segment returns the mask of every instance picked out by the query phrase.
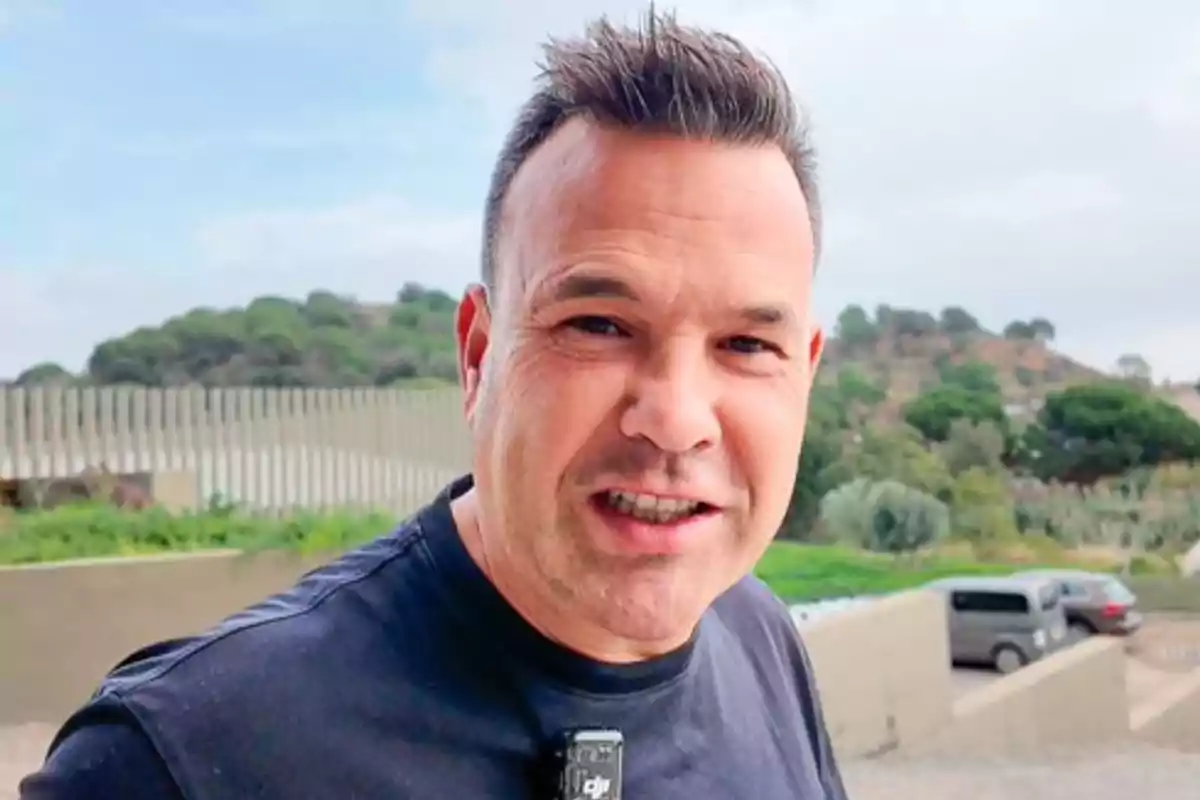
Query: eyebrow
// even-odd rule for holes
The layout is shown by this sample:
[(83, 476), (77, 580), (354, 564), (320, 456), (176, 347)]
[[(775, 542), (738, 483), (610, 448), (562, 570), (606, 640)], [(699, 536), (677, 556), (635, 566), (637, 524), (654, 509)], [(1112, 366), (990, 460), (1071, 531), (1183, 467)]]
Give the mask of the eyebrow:
[[(563, 302), (581, 299), (617, 299), (640, 303), (641, 297), (631, 284), (617, 277), (578, 273), (567, 276), (557, 283), (546, 299), (550, 303)], [(787, 306), (766, 304), (746, 306), (737, 311), (736, 316), (753, 325), (764, 327), (782, 327), (791, 322), (794, 316)]]
[(580, 274), (574, 274), (566, 277), (556, 285), (549, 299), (553, 302), (560, 302), (578, 299), (606, 298), (639, 301), (640, 297), (630, 284), (618, 278), (607, 276)]

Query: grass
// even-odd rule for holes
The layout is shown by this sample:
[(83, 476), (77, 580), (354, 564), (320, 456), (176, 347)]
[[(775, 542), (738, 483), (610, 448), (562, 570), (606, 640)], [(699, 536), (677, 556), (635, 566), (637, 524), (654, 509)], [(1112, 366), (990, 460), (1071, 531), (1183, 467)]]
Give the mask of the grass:
[[(374, 538), (393, 528), (398, 521), (384, 514), (304, 513), (281, 519), (255, 517), (220, 508), (191, 514), (172, 515), (162, 510), (124, 511), (105, 505), (76, 505), (29, 513), (0, 513), (0, 565), (17, 565), (77, 559), (227, 549), (248, 551), (283, 550), (309, 555), (334, 554)], [(954, 574), (1004, 574), (1022, 566), (1084, 566), (1096, 569), (1114, 569), (1118, 562), (1100, 555), (1067, 552), (1048, 541), (1028, 540), (993, 549), (982, 556), (964, 543), (952, 543), (932, 552), (899, 556), (876, 554), (850, 548), (779, 542), (773, 544), (754, 571), (782, 597), (790, 601), (885, 593), (915, 587), (933, 579)], [(1136, 571), (1158, 575), (1166, 571), (1162, 565), (1145, 558)]]
[(1004, 574), (1014, 571), (1014, 564), (997, 562), (991, 563), (934, 554), (898, 557), (835, 546), (817, 546), (780, 542), (773, 544), (756, 568), (755, 573), (779, 595), (790, 602), (870, 594), (880, 594), (912, 588), (937, 578), (959, 574)]
[(287, 550), (306, 554), (339, 552), (378, 536), (395, 526), (396, 520), (384, 514), (306, 513), (279, 519), (254, 517), (222, 509), (175, 515), (160, 509), (126, 511), (103, 505), (76, 505), (35, 512), (0, 514), (0, 565), (17, 565), (76, 559), (226, 549), (250, 551)]

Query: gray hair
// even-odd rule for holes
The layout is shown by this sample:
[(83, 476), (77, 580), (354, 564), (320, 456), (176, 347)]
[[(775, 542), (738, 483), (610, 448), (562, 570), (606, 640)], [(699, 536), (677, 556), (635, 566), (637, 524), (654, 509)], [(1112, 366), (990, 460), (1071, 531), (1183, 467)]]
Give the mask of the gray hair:
[(523, 105), (503, 145), (492, 176), (485, 208), (481, 278), (489, 289), (496, 288), (496, 247), (500, 233), (503, 203), (518, 170), (536, 148), (571, 118), (582, 117), (607, 126), (642, 132), (751, 145), (775, 144), (784, 152), (795, 173), (806, 200), (817, 253), (821, 243), (821, 210), (815, 174), (815, 155), (804, 120), (786, 82), (774, 64), (732, 36), (678, 24), (673, 13), (658, 13), (652, 7), (640, 28), (618, 27), (604, 17), (590, 24), (583, 38), (551, 39), (545, 47), (535, 94)]

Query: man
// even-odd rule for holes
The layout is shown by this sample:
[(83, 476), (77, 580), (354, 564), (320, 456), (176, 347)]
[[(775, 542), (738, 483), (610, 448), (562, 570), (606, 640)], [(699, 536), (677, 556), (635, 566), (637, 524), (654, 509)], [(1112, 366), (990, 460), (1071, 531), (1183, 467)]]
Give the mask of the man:
[(552, 798), (558, 768), (547, 755), (564, 730), (617, 729), (624, 735), (623, 797), (672, 799), (841, 800), (845, 797), (806, 655), (783, 605), (749, 574), (777, 531), (791, 495), (822, 338), (808, 309), (820, 226), (810, 147), (788, 89), (776, 72), (733, 39), (684, 27), (653, 12), (638, 31), (599, 22), (585, 38), (550, 45), (541, 83), (503, 147), (486, 205), (482, 284), (468, 289), (459, 308), (456, 331), (466, 416), (473, 438), (473, 469), (399, 530), (305, 577), (296, 587), (220, 624), (204, 636), (138, 653), (115, 671), (58, 735), (43, 769), (23, 784), (24, 798), (287, 798)]

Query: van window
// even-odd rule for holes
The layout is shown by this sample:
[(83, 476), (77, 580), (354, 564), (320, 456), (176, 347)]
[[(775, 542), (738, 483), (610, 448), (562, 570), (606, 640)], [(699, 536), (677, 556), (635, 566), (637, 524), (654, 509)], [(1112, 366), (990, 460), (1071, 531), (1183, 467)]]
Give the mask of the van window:
[(1040, 605), (1042, 611), (1051, 611), (1058, 607), (1060, 600), (1060, 592), (1054, 585), (1047, 585), (1040, 588), (1038, 597)]
[[(957, 590), (952, 593), (951, 603), (954, 609), (961, 612), (994, 613), (1010, 613), (1027, 614), (1030, 609), (1027, 597), (1023, 594), (1015, 592), (1011, 593), (991, 591), (967, 590)], [(1057, 602), (1057, 594), (1054, 601)]]

